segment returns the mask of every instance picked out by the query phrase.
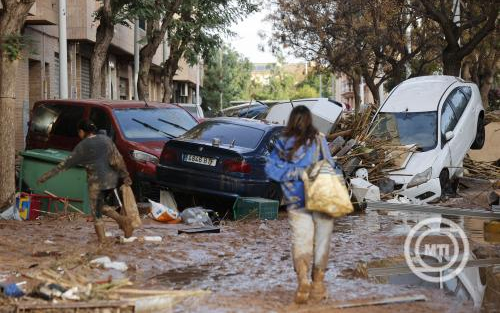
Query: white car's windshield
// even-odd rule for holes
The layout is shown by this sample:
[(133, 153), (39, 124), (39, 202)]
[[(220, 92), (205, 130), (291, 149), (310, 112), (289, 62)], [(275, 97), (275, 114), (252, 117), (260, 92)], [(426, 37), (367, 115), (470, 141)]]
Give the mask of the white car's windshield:
[(388, 140), (391, 145), (410, 145), (415, 144), (422, 151), (427, 151), (433, 149), (437, 143), (437, 111), (431, 111), (429, 112), (410, 112), (392, 113), (382, 112), (378, 114), (373, 124), (372, 135), (381, 140)]

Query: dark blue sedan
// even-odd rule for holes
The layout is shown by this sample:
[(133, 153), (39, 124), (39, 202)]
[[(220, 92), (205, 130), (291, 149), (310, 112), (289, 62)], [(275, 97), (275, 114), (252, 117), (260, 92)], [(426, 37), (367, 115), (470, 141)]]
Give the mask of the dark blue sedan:
[(157, 171), (157, 178), (160, 185), (175, 192), (233, 198), (240, 196), (251, 197), (255, 196), (279, 200), (281, 194), (279, 186), (268, 179), (264, 171), (266, 158), (284, 126), (251, 119), (222, 117), (207, 120), (193, 128), (180, 137), (167, 142), (163, 149)]

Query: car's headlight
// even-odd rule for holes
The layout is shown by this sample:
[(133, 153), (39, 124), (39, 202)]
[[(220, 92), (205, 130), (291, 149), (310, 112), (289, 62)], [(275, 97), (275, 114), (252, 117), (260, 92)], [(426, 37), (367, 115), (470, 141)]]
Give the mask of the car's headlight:
[(142, 151), (136, 150), (132, 150), (131, 153), (132, 158), (137, 161), (144, 162), (150, 162), (156, 164), (160, 163), (159, 162), (159, 158), (153, 155)]
[(414, 187), (422, 184), (425, 183), (431, 179), (432, 173), (432, 169), (431, 167), (425, 170), (425, 171), (414, 176), (408, 184), (407, 187), (408, 188)]

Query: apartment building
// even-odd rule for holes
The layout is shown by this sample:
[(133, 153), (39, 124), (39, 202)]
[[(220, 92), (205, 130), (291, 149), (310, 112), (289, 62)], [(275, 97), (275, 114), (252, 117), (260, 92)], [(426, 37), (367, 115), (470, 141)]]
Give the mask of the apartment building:
[[(59, 57), (58, 0), (37, 0), (33, 6), (27, 19), (23, 33), (27, 45), (18, 66), (16, 92), (16, 150), (23, 150), (24, 142), (30, 110), (35, 102), (42, 99), (59, 99)], [(94, 21), (93, 14), (99, 6), (99, 2), (94, 0), (67, 0), (67, 23), (68, 97), (72, 99), (85, 99), (90, 98), (90, 59), (93, 46), (95, 42), (95, 35), (98, 22)], [(133, 59), (134, 43), (133, 28), (120, 25), (115, 27), (115, 34), (109, 50), (108, 57), (103, 70), (104, 84), (101, 96), (110, 99), (133, 99)], [(198, 67), (192, 67), (182, 60), (177, 74), (174, 78), (174, 95), (170, 102), (181, 103), (193, 103), (196, 99), (196, 82)], [(149, 93), (151, 101), (161, 101), (163, 92), (160, 77), (160, 65), (163, 60), (163, 45), (160, 46), (154, 58), (150, 75)], [(145, 35), (145, 23), (139, 23), (141, 37)]]

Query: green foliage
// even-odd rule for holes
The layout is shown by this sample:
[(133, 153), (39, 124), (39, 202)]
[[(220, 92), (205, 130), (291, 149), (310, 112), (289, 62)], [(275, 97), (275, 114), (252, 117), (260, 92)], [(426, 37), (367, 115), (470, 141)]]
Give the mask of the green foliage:
[(1, 50), (5, 52), (9, 60), (13, 61), (21, 59), (21, 54), (24, 49), (29, 46), (32, 41), (30, 39), (18, 34), (13, 34), (9, 35), (1, 37)]
[(199, 55), (206, 60), (210, 59), (213, 55), (213, 51), (222, 45), (223, 37), (228, 37), (233, 35), (229, 28), (235, 22), (256, 11), (257, 7), (252, 0), (213, 0), (209, 1), (201, 0), (183, 0), (180, 7), (179, 18), (175, 19), (167, 31), (170, 43), (180, 46), (184, 57), (190, 65), (197, 64)]
[(223, 96), (223, 105), (228, 106), (229, 102), (233, 100), (245, 98), (243, 92), (249, 88), (251, 75), (251, 71), (252, 67), (249, 61), (234, 50), (225, 46), (222, 50), (222, 59), (220, 59), (221, 53), (214, 52), (214, 57), (208, 59), (205, 65), (203, 88), (202, 93), (203, 103), (217, 111), (220, 107), (220, 97), (221, 91)]

